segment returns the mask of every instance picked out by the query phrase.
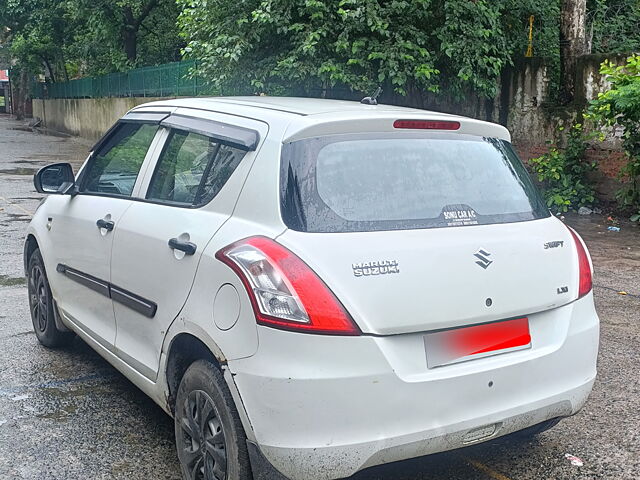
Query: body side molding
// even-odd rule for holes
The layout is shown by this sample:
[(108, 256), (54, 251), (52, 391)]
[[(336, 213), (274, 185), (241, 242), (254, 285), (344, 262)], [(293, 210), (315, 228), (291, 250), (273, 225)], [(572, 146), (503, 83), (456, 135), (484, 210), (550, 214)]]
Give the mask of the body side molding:
[(70, 279), (107, 297), (149, 318), (153, 318), (157, 310), (157, 304), (136, 294), (86, 273), (63, 264), (58, 264), (55, 270), (65, 275)]

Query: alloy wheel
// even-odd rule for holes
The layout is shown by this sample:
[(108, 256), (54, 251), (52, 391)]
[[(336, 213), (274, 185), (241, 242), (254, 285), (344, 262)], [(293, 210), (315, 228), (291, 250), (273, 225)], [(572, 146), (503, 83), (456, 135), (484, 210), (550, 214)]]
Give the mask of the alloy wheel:
[(226, 480), (227, 464), (225, 438), (224, 432), (216, 406), (210, 396), (202, 390), (195, 390), (189, 393), (182, 406), (180, 425), (181, 435), (177, 438), (181, 461), (189, 479), (194, 480)]
[(48, 319), (48, 309), (50, 300), (47, 289), (46, 282), (42, 269), (39, 265), (34, 265), (31, 270), (28, 285), (31, 313), (34, 322), (34, 326), (42, 333), (46, 331)]

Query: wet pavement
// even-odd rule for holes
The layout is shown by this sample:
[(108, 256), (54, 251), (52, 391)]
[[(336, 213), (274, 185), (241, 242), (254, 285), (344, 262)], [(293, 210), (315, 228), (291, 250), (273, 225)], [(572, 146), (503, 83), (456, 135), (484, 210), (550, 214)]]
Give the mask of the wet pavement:
[[(34, 190), (31, 176), (42, 164), (67, 161), (78, 167), (85, 158), (88, 146), (73, 139), (34, 133), (22, 124), (0, 115), (0, 479), (179, 479), (171, 418), (78, 338), (69, 349), (55, 351), (39, 346), (31, 327), (22, 262), (23, 237), (29, 221), (41, 198)], [(607, 219), (594, 215), (586, 217), (568, 216), (567, 220), (584, 236), (592, 254), (596, 272), (594, 280), (597, 306), (602, 323), (598, 379), (585, 409), (535, 439), (526, 441), (508, 438), (461, 450), (370, 469), (353, 477), (358, 480), (437, 480), (640, 479), (640, 228), (621, 222), (621, 232), (606, 232)], [(573, 466), (564, 454), (572, 454), (583, 460), (583, 466)]]

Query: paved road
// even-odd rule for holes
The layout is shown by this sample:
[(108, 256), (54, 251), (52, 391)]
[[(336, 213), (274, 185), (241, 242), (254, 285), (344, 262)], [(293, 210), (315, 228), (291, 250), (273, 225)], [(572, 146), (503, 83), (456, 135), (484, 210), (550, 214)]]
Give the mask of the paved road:
[[(32, 175), (39, 166), (56, 161), (69, 161), (79, 166), (88, 148), (71, 139), (48, 136), (18, 129), (21, 125), (0, 115), (0, 479), (179, 479), (174, 445), (172, 421), (127, 380), (79, 340), (66, 351), (51, 351), (39, 346), (31, 328), (22, 265), (22, 240), (29, 220), (41, 197), (33, 191)], [(511, 438), (458, 451), (375, 468), (357, 475), (357, 480), (437, 480), (640, 479), (640, 230), (624, 223), (621, 233), (607, 233), (602, 217), (569, 219), (586, 238), (594, 258), (597, 307), (602, 321), (602, 340), (598, 377), (593, 394), (584, 410), (533, 441), (519, 441)], [(574, 466), (564, 456), (569, 452), (585, 462), (582, 467)]]

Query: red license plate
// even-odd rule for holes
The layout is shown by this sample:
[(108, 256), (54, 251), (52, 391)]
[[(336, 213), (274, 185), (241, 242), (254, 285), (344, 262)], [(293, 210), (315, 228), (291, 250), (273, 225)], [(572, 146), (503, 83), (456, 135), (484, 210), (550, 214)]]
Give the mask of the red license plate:
[(527, 317), (428, 333), (424, 337), (428, 367), (431, 368), (513, 351), (524, 349), (531, 347), (531, 339)]

